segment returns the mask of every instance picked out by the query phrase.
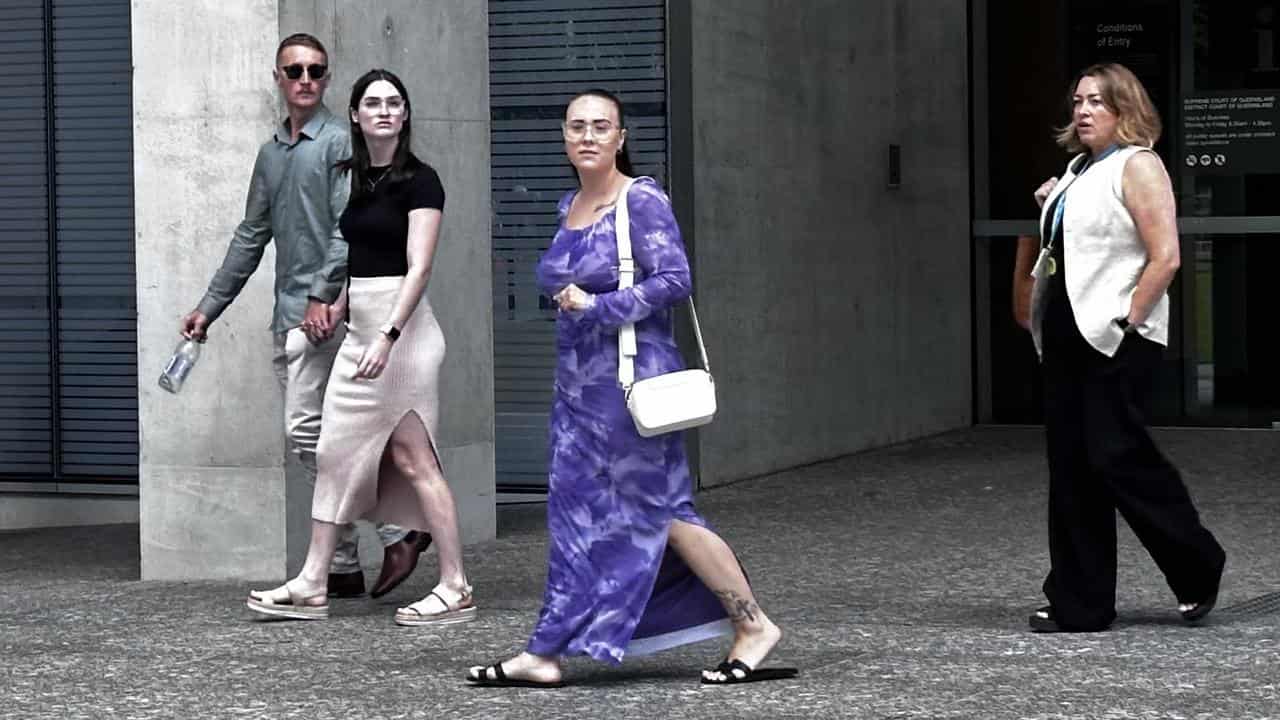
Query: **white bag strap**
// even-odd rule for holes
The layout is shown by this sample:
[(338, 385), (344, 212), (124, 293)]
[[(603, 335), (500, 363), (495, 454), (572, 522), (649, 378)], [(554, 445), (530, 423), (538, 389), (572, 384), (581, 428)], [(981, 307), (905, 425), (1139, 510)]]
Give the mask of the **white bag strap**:
[[(633, 286), (635, 268), (632, 252), (628, 203), (628, 195), (635, 178), (625, 181), (616, 201), (615, 224), (615, 233), (619, 262), (619, 290)], [(634, 358), (637, 352), (634, 324), (628, 323), (619, 329), (619, 383), (625, 392), (629, 390), (634, 381)]]
[(692, 296), (688, 298), (688, 305), (692, 321), (692, 325), (699, 351), (702, 368), (710, 374), (711, 370), (707, 354), (696, 312)]
[[(618, 290), (633, 286), (635, 269), (631, 246), (629, 211), (627, 200), (630, 189), (636, 178), (632, 178), (626, 182), (619, 194), (618, 205), (615, 214), (615, 234), (618, 248), (619, 266), (619, 277)], [(634, 359), (637, 353), (634, 324), (628, 323), (619, 329), (619, 365), (618, 380), (625, 393), (629, 391), (634, 382)], [(692, 297), (688, 301), (695, 336), (703, 369), (710, 373), (709, 362)]]

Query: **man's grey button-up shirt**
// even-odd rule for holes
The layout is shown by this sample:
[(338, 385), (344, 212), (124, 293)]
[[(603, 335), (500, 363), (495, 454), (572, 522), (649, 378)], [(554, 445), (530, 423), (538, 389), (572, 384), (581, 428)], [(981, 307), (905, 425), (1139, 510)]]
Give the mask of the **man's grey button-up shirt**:
[(243, 219), (236, 229), (221, 267), (215, 274), (198, 308), (212, 323), (236, 297), (259, 264), (268, 242), (276, 241), (275, 303), (271, 328), (278, 333), (300, 325), (310, 296), (330, 303), (337, 298), (346, 279), (346, 246), (337, 224), (349, 196), (349, 176), (335, 168), (337, 161), (350, 157), (350, 139), (347, 125), (323, 105), (304, 126), (297, 142), (292, 142), (288, 119), (258, 151)]

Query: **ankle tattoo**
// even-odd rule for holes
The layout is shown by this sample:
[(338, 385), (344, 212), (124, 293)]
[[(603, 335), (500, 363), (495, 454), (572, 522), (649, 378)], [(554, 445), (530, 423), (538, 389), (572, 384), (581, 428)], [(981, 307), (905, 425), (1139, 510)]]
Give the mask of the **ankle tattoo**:
[(747, 622), (753, 623), (757, 621), (757, 616), (760, 610), (757, 604), (731, 590), (714, 591), (713, 593), (719, 598), (729, 615), (729, 619), (736, 624)]

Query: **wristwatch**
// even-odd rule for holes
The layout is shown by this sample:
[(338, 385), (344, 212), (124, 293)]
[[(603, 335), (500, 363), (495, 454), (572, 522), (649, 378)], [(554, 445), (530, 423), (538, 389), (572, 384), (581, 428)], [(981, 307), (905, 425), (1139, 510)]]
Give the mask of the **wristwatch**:
[(1136, 332), (1137, 328), (1128, 321), (1127, 317), (1122, 317), (1115, 319), (1115, 323), (1124, 333), (1129, 334)]
[(386, 323), (378, 329), (393, 342), (399, 339), (401, 332), (393, 323)]

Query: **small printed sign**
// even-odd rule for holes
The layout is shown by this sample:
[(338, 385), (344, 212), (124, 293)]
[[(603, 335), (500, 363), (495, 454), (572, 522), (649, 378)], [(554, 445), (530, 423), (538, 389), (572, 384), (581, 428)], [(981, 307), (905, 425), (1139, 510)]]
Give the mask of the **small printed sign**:
[(1202, 93), (1183, 97), (1182, 137), (1187, 171), (1197, 173), (1274, 173), (1280, 166), (1280, 108), (1276, 92), (1242, 90), (1230, 92)]

